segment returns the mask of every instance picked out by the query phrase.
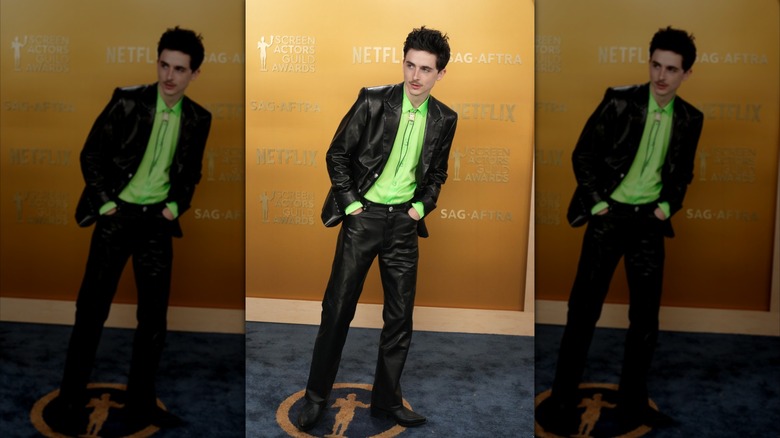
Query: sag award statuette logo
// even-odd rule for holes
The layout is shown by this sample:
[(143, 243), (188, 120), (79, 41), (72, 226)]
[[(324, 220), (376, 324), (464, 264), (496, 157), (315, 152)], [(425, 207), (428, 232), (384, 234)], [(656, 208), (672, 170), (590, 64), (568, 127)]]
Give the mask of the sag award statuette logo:
[[(618, 393), (618, 385), (603, 383), (585, 383), (579, 385), (578, 395), (580, 402), (577, 407), (577, 412), (579, 419), (576, 433), (570, 436), (581, 438), (636, 438), (644, 436), (653, 429), (641, 423), (629, 424), (617, 416), (616, 412)], [(565, 438), (550, 431), (556, 427), (552, 424), (541, 424), (545, 421), (553, 421), (557, 419), (542, 415), (538, 413), (547, 408), (546, 404), (552, 391), (548, 390), (536, 396), (535, 401), (535, 436), (542, 438)], [(658, 410), (656, 405), (652, 400), (648, 400), (649, 406), (653, 409)]]
[[(298, 438), (320, 437), (335, 438), (357, 437), (378, 438), (392, 438), (403, 432), (406, 428), (396, 424), (393, 420), (374, 418), (370, 416), (370, 404), (372, 385), (356, 383), (335, 383), (333, 387), (326, 410), (316, 427), (308, 433), (298, 430), (294, 424), (304, 402), (305, 390), (298, 391), (283, 401), (277, 410), (276, 415), (277, 423), (288, 435)], [(404, 400), (403, 405), (411, 410), (410, 404)]]
[[(267, 39), (263, 34), (257, 42), (257, 48), (260, 58), (260, 72), (298, 73), (314, 73), (316, 69), (316, 37), (304, 35), (270, 35)], [(271, 61), (269, 66), (269, 57)]]
[[(71, 435), (64, 434), (65, 424), (59, 424), (66, 420), (74, 422), (79, 432), (77, 437), (128, 438), (144, 438), (153, 435), (159, 431), (158, 427), (148, 424), (142, 424), (137, 421), (128, 421), (123, 411), (126, 394), (126, 385), (114, 383), (90, 383), (87, 387), (87, 397), (89, 401), (78, 411), (72, 414), (77, 418), (64, 418), (56, 413), (55, 401), (59, 395), (59, 389), (50, 392), (36, 402), (33, 407), (30, 415), (32, 424), (44, 436), (52, 438), (63, 438)], [(157, 405), (163, 409), (167, 409), (158, 398)]]
[(309, 226), (314, 225), (317, 213), (314, 208), (315, 204), (314, 202), (315, 196), (314, 192), (298, 191), (268, 190), (261, 193), (259, 197), (259, 201), (261, 210), (261, 223), (284, 225), (298, 225)]
[(30, 73), (68, 73), (70, 69), (70, 37), (62, 35), (15, 35), (9, 46), (13, 53), (14, 71)]

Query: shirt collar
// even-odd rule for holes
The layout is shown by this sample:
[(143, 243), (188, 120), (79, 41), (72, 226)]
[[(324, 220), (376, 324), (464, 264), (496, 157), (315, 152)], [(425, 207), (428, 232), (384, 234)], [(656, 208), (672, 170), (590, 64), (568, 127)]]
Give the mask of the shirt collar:
[(180, 99), (173, 107), (169, 109), (162, 98), (158, 90), (157, 97), (155, 114), (160, 113), (166, 110), (168, 110), (172, 113), (177, 116), (181, 115), (183, 99)]
[[(408, 112), (414, 109), (414, 108), (411, 102), (408, 98), (405, 92), (403, 93), (402, 113)], [(427, 116), (428, 107), (428, 103), (430, 99), (430, 95), (417, 109), (417, 112), (419, 115), (424, 117)]]

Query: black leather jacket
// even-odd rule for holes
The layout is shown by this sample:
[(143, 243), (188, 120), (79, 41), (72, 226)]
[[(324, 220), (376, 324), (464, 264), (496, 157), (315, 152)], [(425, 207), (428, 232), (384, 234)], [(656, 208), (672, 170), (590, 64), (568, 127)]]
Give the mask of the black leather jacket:
[[(117, 88), (108, 104), (93, 124), (80, 155), (82, 173), (86, 184), (76, 209), (76, 221), (82, 228), (95, 222), (99, 215), (98, 211), (106, 202), (114, 201), (136, 172), (148, 144), (154, 119), (157, 95), (157, 84)], [(201, 179), (202, 160), (211, 122), (211, 114), (206, 110), (185, 96), (183, 100), (179, 137), (170, 171), (170, 188), (165, 202), (176, 202), (180, 215), (189, 209), (196, 185)], [(182, 233), (177, 219), (174, 223), (173, 235), (179, 237)]]
[[(326, 156), (326, 163), (332, 185), (324, 204), (322, 214), (323, 223), (327, 226), (334, 226), (342, 220), (344, 209), (355, 201), (359, 201), (380, 175), (389, 157), (400, 121), (403, 96), (403, 84), (391, 85), (361, 89), (357, 99), (338, 127)], [(422, 202), (426, 216), (435, 209), (441, 186), (446, 181), (449, 155), (457, 124), (457, 114), (430, 95), (424, 141), (416, 173), (417, 186), (412, 202)], [(426, 238), (428, 234), (423, 220), (418, 222), (418, 235)]]
[[(572, 226), (577, 227), (587, 222), (592, 207), (599, 202), (608, 201), (611, 194), (627, 174), (637, 152), (646, 122), (649, 84), (623, 87), (607, 89), (602, 101), (588, 120), (575, 147), (572, 158), (577, 187), (568, 209), (567, 219)], [(692, 180), (695, 154), (703, 123), (703, 114), (677, 95), (675, 99), (671, 134), (666, 157), (662, 169), (662, 188), (658, 202), (668, 202), (671, 215), (680, 210), (688, 186)], [(667, 219), (666, 236), (673, 236), (671, 225)]]

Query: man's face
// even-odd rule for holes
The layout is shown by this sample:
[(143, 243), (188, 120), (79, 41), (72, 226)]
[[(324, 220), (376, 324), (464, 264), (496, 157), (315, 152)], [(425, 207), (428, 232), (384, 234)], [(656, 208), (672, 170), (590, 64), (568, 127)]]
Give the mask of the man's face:
[(176, 103), (183, 95), (190, 82), (194, 80), (198, 77), (200, 70), (192, 71), (190, 67), (190, 56), (180, 51), (164, 49), (159, 56), (157, 63), (158, 86), (165, 102), (170, 106)]
[(425, 51), (409, 49), (405, 55), (403, 65), (405, 89), (408, 97), (415, 107), (422, 103), (429, 95), (435, 83), (443, 77), (446, 72), (446, 69), (438, 71), (436, 67), (436, 55)]
[(691, 74), (691, 70), (683, 71), (682, 63), (683, 59), (681, 55), (671, 51), (656, 49), (652, 54), (649, 63), (650, 82), (652, 93), (657, 103), (662, 106), (669, 102), (676, 94), (677, 90), (680, 86)]

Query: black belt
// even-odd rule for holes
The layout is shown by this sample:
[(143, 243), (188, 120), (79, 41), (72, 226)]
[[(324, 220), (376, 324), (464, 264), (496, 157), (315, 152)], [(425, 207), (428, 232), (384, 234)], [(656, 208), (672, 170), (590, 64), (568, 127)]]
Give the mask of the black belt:
[(614, 201), (609, 201), (609, 207), (612, 212), (616, 214), (639, 215), (643, 216), (646, 215), (652, 215), (658, 206), (656, 202), (643, 204), (627, 204)]
[(158, 214), (162, 212), (166, 205), (166, 203), (162, 202), (151, 204), (140, 204), (130, 203), (120, 199), (116, 201), (118, 210), (130, 213), (139, 214)]
[(367, 211), (374, 209), (377, 210), (385, 210), (389, 212), (397, 211), (401, 211), (405, 212), (409, 210), (412, 206), (410, 201), (402, 203), (396, 204), (383, 204), (370, 201), (366, 199), (362, 199), (363, 209)]

